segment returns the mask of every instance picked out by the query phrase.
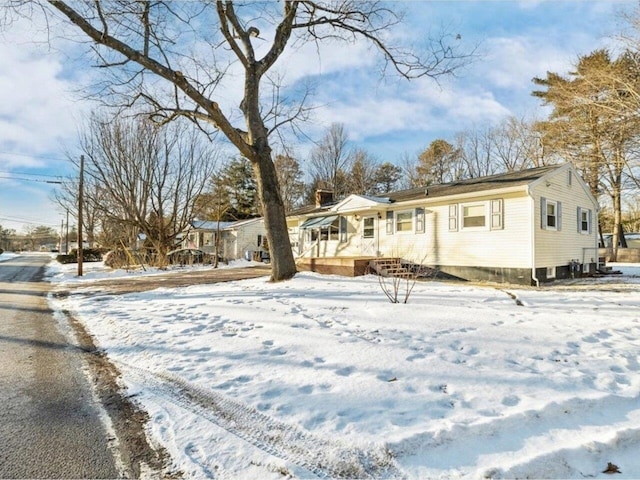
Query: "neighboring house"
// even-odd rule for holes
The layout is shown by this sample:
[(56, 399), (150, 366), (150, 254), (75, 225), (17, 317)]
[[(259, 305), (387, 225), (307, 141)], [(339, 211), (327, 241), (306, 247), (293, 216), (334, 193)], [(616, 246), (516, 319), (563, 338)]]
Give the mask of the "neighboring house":
[(539, 168), (389, 193), (382, 196), (351, 195), (338, 203), (322, 203), (296, 211), (287, 218), (294, 253), (303, 258), (342, 257), (398, 257), (409, 263), (435, 267), (444, 272), (464, 279), (533, 284), (582, 273), (594, 272), (598, 262), (597, 221), (598, 203), (571, 164)]
[[(265, 252), (265, 244), (266, 234), (262, 217), (232, 222), (200, 221), (196, 220), (192, 222), (182, 236), (181, 248), (194, 248), (202, 250), (208, 253), (215, 253), (216, 243), (216, 236), (220, 233), (219, 255), (225, 260), (232, 260), (246, 258), (247, 252)], [(260, 254), (260, 258), (265, 256)]]
[(245, 258), (264, 259), (268, 257), (266, 245), (266, 232), (263, 218), (252, 218), (254, 219), (243, 220), (235, 222), (225, 227), (222, 237), (222, 257), (229, 260)]
[[(626, 243), (627, 248), (632, 248), (636, 249), (640, 248), (640, 233), (635, 233), (625, 233), (624, 235)], [(604, 243), (604, 247), (608, 248), (612, 248), (613, 238), (613, 234), (603, 234)]]
[(194, 220), (188, 226), (182, 237), (181, 248), (188, 248), (199, 249), (209, 253), (215, 253), (216, 237), (218, 230), (222, 235), (222, 230), (234, 222), (226, 222), (208, 221)]

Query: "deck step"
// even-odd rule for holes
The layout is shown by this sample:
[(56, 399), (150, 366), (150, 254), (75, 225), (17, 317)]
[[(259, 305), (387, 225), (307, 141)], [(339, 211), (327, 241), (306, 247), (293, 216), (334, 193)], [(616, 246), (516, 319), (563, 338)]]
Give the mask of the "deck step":
[(370, 266), (373, 271), (380, 276), (385, 277), (408, 278), (414, 277), (414, 273), (408, 270), (402, 263), (400, 258), (382, 258), (371, 260)]

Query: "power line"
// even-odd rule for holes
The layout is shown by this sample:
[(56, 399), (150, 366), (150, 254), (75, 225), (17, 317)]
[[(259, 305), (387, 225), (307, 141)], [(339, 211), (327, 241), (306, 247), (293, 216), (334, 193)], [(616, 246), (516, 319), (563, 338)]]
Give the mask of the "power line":
[(0, 173), (7, 174), (23, 175), (28, 176), (48, 177), (55, 178), (63, 178), (63, 176), (61, 175), (53, 175), (34, 173), (21, 172), (9, 171), (0, 171)]
[(26, 181), (42, 183), (53, 184), (62, 184), (62, 181), (47, 180), (43, 180), (26, 178), (14, 177), (2, 175), (0, 175), (0, 178), (15, 180)]
[(0, 216), (0, 220), (13, 223), (27, 224), (32, 225), (45, 226), (58, 227), (59, 225), (58, 223), (54, 224), (45, 222), (32, 221), (28, 220), (18, 220), (9, 218), (1, 217)]
[(14, 152), (0, 151), (0, 154), (4, 155), (8, 155), (28, 158), (37, 159), (50, 160), (64, 162), (68, 162), (72, 163), (70, 159), (68, 158), (56, 157), (44, 155), (35, 155), (16, 153)]

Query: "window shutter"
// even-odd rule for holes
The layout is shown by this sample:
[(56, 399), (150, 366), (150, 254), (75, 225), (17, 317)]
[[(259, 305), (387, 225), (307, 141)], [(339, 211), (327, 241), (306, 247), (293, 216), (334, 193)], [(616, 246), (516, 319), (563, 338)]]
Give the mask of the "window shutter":
[(449, 207), (449, 231), (458, 231), (458, 204), (450, 204)]
[(387, 211), (386, 214), (386, 234), (389, 235), (393, 234), (394, 211)]
[(547, 229), (547, 220), (546, 215), (547, 217), (546, 199), (545, 197), (541, 197), (540, 202), (540, 208), (541, 228), (543, 229)]
[(558, 201), (557, 204), (557, 231), (561, 231), (562, 227), (562, 203)]
[(339, 238), (340, 243), (345, 243), (347, 240), (347, 221), (346, 217), (340, 215), (339, 220), (339, 224), (340, 234)]
[(415, 231), (417, 233), (424, 233), (425, 231), (425, 209), (423, 208), (416, 208), (415, 211), (416, 222)]
[(590, 208), (588, 211), (588, 233), (591, 234), (592, 232), (592, 211)]
[(503, 223), (503, 199), (496, 199), (491, 201), (491, 217), (490, 230), (500, 230), (504, 228)]
[(577, 207), (577, 231), (578, 233), (582, 233), (582, 209), (581, 207)]

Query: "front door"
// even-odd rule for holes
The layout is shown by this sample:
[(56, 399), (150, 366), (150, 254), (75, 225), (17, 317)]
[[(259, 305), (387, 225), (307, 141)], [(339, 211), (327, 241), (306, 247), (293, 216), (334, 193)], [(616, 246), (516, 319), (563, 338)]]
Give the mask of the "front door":
[(361, 240), (361, 254), (364, 256), (377, 256), (377, 243), (375, 223), (376, 218), (373, 216), (362, 217), (360, 228)]

